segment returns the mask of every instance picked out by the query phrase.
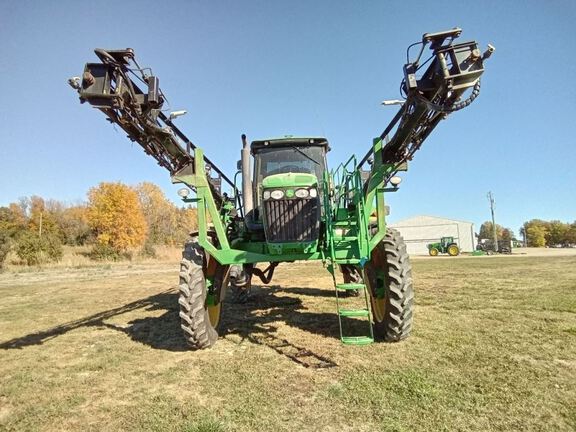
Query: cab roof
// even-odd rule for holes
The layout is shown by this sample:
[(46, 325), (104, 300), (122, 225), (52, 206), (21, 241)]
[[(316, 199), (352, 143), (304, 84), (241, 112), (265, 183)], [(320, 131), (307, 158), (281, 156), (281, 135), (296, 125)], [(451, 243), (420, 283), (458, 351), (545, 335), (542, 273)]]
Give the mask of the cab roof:
[(325, 147), (326, 151), (329, 151), (330, 149), (327, 139), (323, 137), (302, 137), (284, 136), (286, 137), (264, 139), (252, 141), (251, 146), (251, 153), (254, 154), (260, 149), (265, 148), (277, 147), (292, 146), (297, 146), (301, 147), (308, 146), (320, 146)]

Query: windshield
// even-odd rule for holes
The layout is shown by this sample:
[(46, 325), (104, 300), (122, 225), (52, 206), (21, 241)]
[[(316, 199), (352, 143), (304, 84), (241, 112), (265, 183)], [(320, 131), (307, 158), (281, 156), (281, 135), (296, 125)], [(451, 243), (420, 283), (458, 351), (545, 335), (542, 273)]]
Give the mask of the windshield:
[(325, 168), (324, 149), (320, 146), (288, 146), (286, 147), (274, 147), (267, 149), (261, 149), (256, 156), (256, 163), (255, 172), (256, 182), (259, 183), (266, 177), (271, 175), (291, 172), (294, 173), (308, 173), (313, 174), (321, 181)]

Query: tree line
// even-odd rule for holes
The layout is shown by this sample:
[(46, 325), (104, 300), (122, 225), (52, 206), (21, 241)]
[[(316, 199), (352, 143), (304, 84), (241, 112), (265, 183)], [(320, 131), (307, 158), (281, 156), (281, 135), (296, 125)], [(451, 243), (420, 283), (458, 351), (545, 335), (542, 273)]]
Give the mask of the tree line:
[(86, 202), (70, 206), (56, 200), (46, 200), (38, 196), (25, 197), (0, 209), (0, 269), (11, 249), (24, 262), (30, 266), (58, 260), (62, 257), (63, 245), (91, 245), (90, 256), (95, 259), (117, 259), (131, 256), (136, 253), (154, 255), (154, 246), (183, 244), (191, 231), (197, 229), (197, 210), (189, 206), (180, 208), (168, 200), (160, 188), (155, 184), (144, 182), (133, 187), (120, 183), (109, 183), (103, 182), (88, 191)]
[(558, 220), (546, 221), (538, 219), (533, 219), (524, 223), (520, 230), (521, 235), (525, 236), (528, 246), (533, 247), (553, 247), (560, 246), (564, 247), (572, 245), (576, 245), (576, 221), (572, 223), (565, 223)]
[[(553, 247), (560, 246), (564, 247), (572, 245), (576, 245), (576, 221), (572, 223), (565, 223), (558, 220), (547, 221), (538, 219), (534, 219), (525, 222), (519, 231), (522, 240), (525, 239), (527, 247)], [(486, 239), (493, 240), (493, 227), (492, 222), (487, 221), (482, 224), (478, 236), (479, 240)], [(497, 240), (517, 240), (512, 230), (496, 224)]]

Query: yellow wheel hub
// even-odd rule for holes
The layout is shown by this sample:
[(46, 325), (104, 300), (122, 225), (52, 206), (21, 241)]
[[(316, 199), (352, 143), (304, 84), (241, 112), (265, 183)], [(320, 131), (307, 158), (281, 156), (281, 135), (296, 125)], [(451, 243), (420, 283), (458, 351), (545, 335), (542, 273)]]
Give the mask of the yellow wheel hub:
[(454, 256), (458, 255), (459, 251), (458, 247), (453, 245), (454, 246), (450, 246), (448, 250), (449, 255)]

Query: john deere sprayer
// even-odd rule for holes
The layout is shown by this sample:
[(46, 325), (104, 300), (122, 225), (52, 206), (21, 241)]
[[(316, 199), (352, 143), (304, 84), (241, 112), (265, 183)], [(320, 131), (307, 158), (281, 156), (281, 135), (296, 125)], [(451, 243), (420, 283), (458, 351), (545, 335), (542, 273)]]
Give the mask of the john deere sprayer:
[[(255, 140), (249, 144), (244, 134), (237, 176), (228, 177), (207, 158), (201, 148), (192, 143), (173, 123), (173, 115), (166, 115), (163, 110), (165, 99), (157, 77), (139, 65), (132, 49), (114, 50), (95, 49), (99, 62), (85, 64), (83, 75), (68, 81), (78, 92), (81, 100), (103, 112), (109, 121), (119, 126), (170, 174), (173, 182), (185, 185), (178, 193), (186, 203), (195, 203), (198, 211), (198, 228), (184, 248), (180, 267), (179, 304), (182, 330), (191, 347), (199, 349), (211, 347), (218, 339), (218, 325), (224, 312), (223, 301), (227, 294), (240, 302), (245, 298), (255, 277), (265, 285), (270, 283), (277, 265), (298, 260), (321, 261), (332, 275), (335, 289), (335, 305), (342, 343), (367, 344), (376, 340), (399, 341), (411, 334), (414, 296), (410, 262), (403, 239), (397, 231), (386, 227), (385, 193), (397, 191), (400, 178), (395, 174), (407, 169), (407, 163), (439, 122), (453, 112), (467, 107), (479, 94), (483, 63), (493, 52), (491, 45), (482, 54), (476, 42), (455, 43), (462, 30), (457, 28), (444, 32), (424, 34), (421, 41), (410, 46), (416, 55), (405, 64), (401, 89), (404, 99), (392, 121), (372, 143), (367, 154), (360, 158), (353, 156), (335, 170), (329, 171), (326, 159), (330, 146), (324, 137), (285, 137)], [(423, 59), (426, 47), (430, 47), (430, 55)], [(224, 184), (228, 193), (221, 192)]]

